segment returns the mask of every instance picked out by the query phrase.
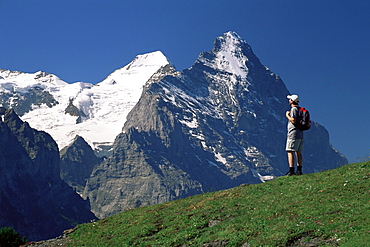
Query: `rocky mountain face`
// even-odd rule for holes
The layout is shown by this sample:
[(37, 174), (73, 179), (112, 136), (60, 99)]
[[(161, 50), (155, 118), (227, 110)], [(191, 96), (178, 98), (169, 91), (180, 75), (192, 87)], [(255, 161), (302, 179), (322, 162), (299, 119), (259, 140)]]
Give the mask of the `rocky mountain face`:
[(60, 160), (58, 146), (49, 134), (30, 128), (29, 124), (20, 119), (14, 110), (7, 110), (4, 115), (1, 113), (0, 130), (0, 222), (0, 227), (11, 226), (30, 240), (39, 240), (59, 236), (63, 230), (71, 228), (80, 223), (87, 222), (96, 218), (89, 209), (90, 207), (89, 202), (84, 200), (69, 187), (66, 183), (61, 180), (59, 164)]
[[(113, 154), (94, 168), (85, 188), (83, 196), (91, 201), (92, 211), (100, 218), (113, 214), (131, 207), (160, 203), (200, 193), (229, 188), (245, 183), (257, 183), (266, 181), (285, 174), (287, 170), (287, 162), (285, 148), (287, 121), (284, 114), (289, 108), (286, 96), (290, 93), (281, 79), (269, 69), (262, 65), (246, 41), (233, 32), (228, 32), (217, 38), (211, 51), (201, 53), (192, 68), (179, 72), (169, 65), (164, 66), (151, 77), (145, 85), (140, 99), (128, 115), (121, 134), (116, 137), (113, 147)], [(304, 152), (304, 173), (330, 169), (346, 164), (347, 160), (330, 145), (328, 133), (323, 126), (313, 122), (312, 129), (306, 132), (306, 148)]]
[(80, 194), (82, 193), (84, 189), (86, 184), (86, 180), (89, 178), (92, 171), (95, 166), (101, 163), (103, 159), (97, 157), (92, 149), (84, 139), (80, 136), (76, 136), (75, 140), (68, 146), (62, 149), (60, 153), (61, 158), (60, 165), (60, 175), (63, 180)]

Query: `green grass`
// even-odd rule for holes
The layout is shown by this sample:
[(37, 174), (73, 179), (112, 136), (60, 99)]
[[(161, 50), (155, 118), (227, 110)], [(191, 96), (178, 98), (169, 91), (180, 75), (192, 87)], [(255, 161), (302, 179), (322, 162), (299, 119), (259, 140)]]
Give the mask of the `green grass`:
[(148, 206), (123, 212), (119, 214), (88, 224), (79, 225), (73, 233), (68, 236), (73, 240), (70, 246), (204, 246), (213, 246), (210, 244), (220, 244), (217, 246), (242, 246), (245, 242), (252, 246), (370, 246), (370, 220), (369, 216), (370, 208), (369, 198), (370, 180), (370, 161), (356, 164), (351, 164), (334, 170), (301, 176), (281, 177), (266, 183), (253, 185), (243, 185), (232, 189), (199, 195), (158, 205)]

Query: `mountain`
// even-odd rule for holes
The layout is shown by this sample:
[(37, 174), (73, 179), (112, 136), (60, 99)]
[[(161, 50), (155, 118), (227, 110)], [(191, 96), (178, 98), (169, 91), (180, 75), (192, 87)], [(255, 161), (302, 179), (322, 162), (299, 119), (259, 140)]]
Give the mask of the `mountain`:
[[(129, 208), (164, 202), (205, 192), (229, 188), (245, 183), (261, 183), (285, 174), (287, 170), (287, 160), (285, 151), (286, 125), (285, 111), (289, 109), (286, 97), (290, 93), (280, 77), (262, 64), (248, 43), (235, 32), (228, 32), (215, 39), (213, 50), (201, 53), (191, 68), (178, 72), (160, 51), (139, 55), (127, 65), (115, 71), (104, 80), (96, 85), (80, 82), (68, 84), (54, 75), (45, 72), (27, 73), (5, 70), (0, 70), (0, 103), (6, 107), (10, 107), (34, 128), (49, 133), (56, 141), (61, 151), (61, 177), (84, 198), (91, 202), (91, 210), (101, 218)], [(311, 130), (305, 132), (304, 173), (320, 171), (337, 167), (347, 163), (347, 159), (331, 146), (327, 130), (318, 123), (313, 122)]]
[(92, 171), (94, 167), (103, 161), (102, 159), (97, 157), (92, 149), (84, 139), (80, 136), (76, 136), (75, 140), (68, 146), (64, 148), (60, 151), (60, 176), (67, 184), (73, 188), (80, 194), (82, 193), (86, 184), (86, 180), (89, 178)]
[[(146, 83), (140, 98), (128, 115), (122, 131), (114, 141), (112, 155), (96, 166), (87, 182), (83, 196), (91, 201), (92, 211), (100, 218), (113, 214), (131, 207), (160, 203), (201, 193), (229, 188), (245, 183), (260, 183), (285, 174), (287, 170), (287, 161), (285, 147), (287, 121), (284, 114), (289, 108), (286, 96), (290, 93), (281, 79), (268, 68), (263, 66), (247, 42), (234, 32), (228, 32), (215, 39), (213, 50), (201, 53), (191, 68), (179, 72), (169, 64), (160, 68)], [(331, 169), (348, 163), (345, 157), (331, 146), (328, 133), (324, 127), (314, 121), (311, 129), (305, 133), (304, 169), (305, 173)]]
[(85, 201), (68, 186), (60, 177), (60, 171), (59, 164), (60, 160), (58, 146), (49, 134), (30, 128), (29, 124), (22, 121), (14, 111), (11, 109), (1, 113), (0, 130), (0, 222), (0, 227), (11, 226), (30, 240), (37, 240), (59, 236), (62, 231), (75, 226), (76, 224), (88, 222), (96, 218), (90, 210), (89, 202)]
[(106, 79), (95, 85), (88, 83), (78, 82), (71, 84), (66, 83), (56, 76), (45, 72), (25, 73), (0, 69), (0, 104), (7, 108), (11, 107), (20, 115), (23, 121), (28, 121), (31, 127), (50, 133), (61, 149), (71, 144), (77, 135), (82, 137), (100, 156), (104, 156), (111, 147), (115, 138), (121, 131), (128, 113), (140, 98), (143, 86), (150, 77), (162, 67), (169, 64), (168, 60), (159, 50), (148, 54), (138, 55), (132, 62), (110, 74)]

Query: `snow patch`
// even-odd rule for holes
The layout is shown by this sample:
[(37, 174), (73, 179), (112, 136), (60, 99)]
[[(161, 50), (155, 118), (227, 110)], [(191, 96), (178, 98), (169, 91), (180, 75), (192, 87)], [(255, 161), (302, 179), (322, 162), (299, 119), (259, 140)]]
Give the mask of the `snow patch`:
[(227, 165), (227, 163), (226, 158), (222, 157), (223, 156), (219, 153), (214, 153), (216, 161), (217, 161), (225, 165)]
[(199, 126), (198, 122), (196, 118), (193, 118), (191, 121), (179, 120), (179, 122), (185, 125), (190, 128), (197, 128)]
[(261, 182), (265, 182), (273, 179), (276, 177), (270, 175), (266, 175), (264, 176), (257, 172), (257, 170), (253, 169), (251, 169), (252, 172), (254, 177), (255, 177), (259, 178)]

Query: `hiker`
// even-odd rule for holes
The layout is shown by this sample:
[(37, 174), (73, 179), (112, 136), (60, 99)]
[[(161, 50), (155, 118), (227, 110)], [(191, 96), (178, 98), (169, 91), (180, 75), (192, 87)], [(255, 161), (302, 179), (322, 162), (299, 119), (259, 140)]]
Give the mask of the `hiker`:
[[(287, 126), (288, 130), (286, 146), (286, 149), (288, 157), (289, 170), (287, 174), (285, 174), (289, 176), (294, 175), (302, 175), (302, 154), (304, 137), (303, 136), (303, 131), (297, 128), (295, 125), (298, 121), (299, 103), (300, 99), (299, 99), (298, 95), (288, 95), (289, 103), (291, 107), (291, 110), (286, 112), (286, 117), (289, 121)], [(295, 174), (294, 160), (294, 156), (296, 156), (297, 166), (297, 171)]]

